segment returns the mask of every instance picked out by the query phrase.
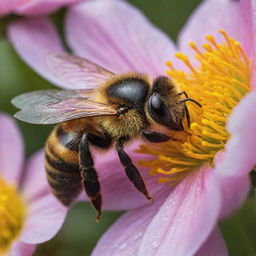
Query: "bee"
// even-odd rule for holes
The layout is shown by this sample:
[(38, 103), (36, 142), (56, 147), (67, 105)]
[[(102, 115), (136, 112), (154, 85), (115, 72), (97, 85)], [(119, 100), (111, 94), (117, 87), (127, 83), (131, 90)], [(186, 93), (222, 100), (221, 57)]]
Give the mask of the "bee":
[(57, 77), (75, 87), (82, 86), (86, 89), (68, 90), (48, 90), (36, 91), (19, 95), (12, 100), (13, 105), (22, 110), (15, 114), (16, 119), (35, 124), (57, 124), (47, 140), (45, 147), (45, 167), (48, 181), (53, 193), (64, 205), (69, 206), (79, 194), (83, 187), (97, 213), (97, 221), (101, 215), (102, 199), (98, 177), (91, 152), (92, 147), (105, 150), (115, 147), (120, 161), (128, 178), (139, 192), (143, 193), (147, 199), (152, 200), (138, 170), (124, 149), (125, 144), (135, 138), (142, 137), (150, 142), (159, 143), (175, 139), (165, 134), (151, 129), (157, 124), (174, 131), (184, 131), (183, 121), (185, 117), (190, 126), (190, 117), (186, 102), (190, 101), (200, 106), (198, 102), (188, 97), (185, 91), (180, 92), (171, 80), (165, 76), (160, 76), (153, 80), (147, 75), (133, 72), (122, 74), (115, 74), (88, 60), (77, 56), (66, 54), (56, 54), (48, 57), (47, 62), (49, 67)]

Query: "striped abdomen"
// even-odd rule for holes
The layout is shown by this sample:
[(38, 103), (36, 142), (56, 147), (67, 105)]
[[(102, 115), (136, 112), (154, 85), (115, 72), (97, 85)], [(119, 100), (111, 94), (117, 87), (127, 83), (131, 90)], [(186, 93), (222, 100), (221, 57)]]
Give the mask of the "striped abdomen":
[(45, 150), (45, 167), (47, 174), (48, 183), (52, 189), (53, 193), (62, 203), (66, 205), (70, 205), (80, 192), (82, 186), (81, 181), (81, 177), (79, 169), (79, 148), (80, 136), (73, 132), (68, 132), (64, 130), (62, 125), (57, 125), (53, 131), (50, 135), (46, 143)]

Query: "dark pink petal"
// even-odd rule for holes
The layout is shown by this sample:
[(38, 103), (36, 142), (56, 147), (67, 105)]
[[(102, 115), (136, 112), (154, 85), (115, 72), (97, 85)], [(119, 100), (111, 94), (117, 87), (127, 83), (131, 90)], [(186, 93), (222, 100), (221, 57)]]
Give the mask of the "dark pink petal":
[(167, 195), (167, 191), (161, 195), (161, 196), (157, 198), (149, 205), (139, 208), (132, 210), (125, 214), (114, 223), (112, 227), (102, 236), (92, 254), (92, 256), (130, 256), (137, 255), (140, 244), (146, 229), (149, 224), (163, 202)]
[(50, 194), (43, 196), (34, 201), (29, 203), (28, 208), (28, 215), (23, 229), (20, 238), (22, 242), (31, 244), (35, 244), (44, 242), (50, 239), (58, 232), (62, 225), (65, 219), (67, 208), (57, 201), (57, 199), (53, 195)]
[(20, 178), (22, 174), (24, 155), (23, 141), (18, 127), (14, 120), (10, 117), (0, 112), (0, 171), (0, 175), (9, 182), (18, 186), (19, 186)]
[(1, 0), (0, 3), (0, 16), (2, 16), (8, 14), (17, 6), (19, 6), (17, 5), (23, 1), (21, 0)]
[(22, 186), (22, 193), (27, 200), (30, 201), (36, 200), (38, 197), (43, 195), (49, 192), (50, 190), (46, 177), (46, 172), (44, 166), (44, 154), (43, 150), (41, 150), (33, 155), (29, 160), (26, 166), (26, 168), (24, 174)]
[(220, 36), (219, 29), (224, 29), (229, 35), (233, 37), (240, 42), (246, 51), (248, 55), (252, 57), (254, 41), (253, 43), (253, 19), (255, 19), (255, 14), (253, 15), (252, 5), (253, 1), (249, 0), (238, 1), (224, 0), (220, 1), (212, 0), (208, 0), (202, 2), (202, 3), (191, 16), (187, 22), (185, 26), (181, 32), (179, 38), (179, 45), (182, 51), (187, 53), (194, 54), (188, 46), (189, 41), (193, 41), (200, 45), (204, 42), (206, 42), (205, 37), (207, 35), (214, 35), (218, 41), (221, 37), (221, 43), (224, 39)]
[(254, 167), (256, 163), (256, 143), (255, 139), (256, 123), (256, 112), (254, 111), (255, 107), (256, 97), (256, 92), (252, 92), (243, 98), (241, 102), (234, 109), (232, 114), (229, 119), (228, 123), (227, 128), (231, 136), (229, 140), (226, 145), (226, 153), (224, 158), (222, 162), (217, 167), (217, 171), (220, 175), (225, 176), (233, 177), (238, 176), (242, 176), (248, 174)]
[(54, 11), (59, 8), (64, 6), (73, 4), (78, 2), (82, 0), (47, 0), (29, 0), (31, 1), (27, 1), (23, 4), (18, 7), (15, 11), (17, 14), (26, 15), (35, 15), (33, 16), (40, 15), (44, 15)]
[(12, 246), (10, 250), (10, 256), (29, 256), (33, 254), (36, 248), (36, 245), (32, 244), (28, 244), (18, 241), (20, 242), (15, 242)]
[(175, 47), (168, 37), (157, 28), (150, 23), (139, 10), (124, 1), (106, 0), (100, 0), (96, 1), (91, 1), (72, 7), (68, 13), (67, 20), (67, 39), (71, 47), (76, 54), (87, 58), (106, 68), (113, 72), (118, 73), (133, 71), (148, 73), (153, 75), (164, 74), (166, 69), (165, 62), (175, 52)]
[(55, 53), (59, 53), (64, 51), (62, 44), (59, 37), (58, 38), (57, 32), (50, 21), (47, 18), (42, 17), (38, 18), (27, 18), (22, 20), (16, 21), (11, 23), (8, 28), (8, 32), (9, 38), (13, 45), (15, 49), (21, 57), (28, 65), (42, 76), (51, 82), (55, 84), (65, 88), (69, 88), (69, 85), (64, 83), (57, 77), (54, 74), (48, 67), (46, 63), (46, 59), (49, 54)]
[(199, 250), (195, 255), (196, 256), (228, 256), (228, 252), (226, 247), (225, 242), (218, 228), (216, 227), (212, 232), (211, 234), (207, 239)]
[(219, 214), (221, 203), (220, 185), (216, 175), (211, 168), (201, 168), (188, 176), (174, 189), (160, 209), (148, 227), (142, 240), (139, 251), (139, 256), (155, 256), (170, 255), (171, 252), (175, 252), (175, 255), (183, 256), (184, 255), (194, 255), (202, 245), (212, 231), (216, 224)]
[[(124, 167), (120, 163), (117, 153), (113, 150), (112, 150), (105, 154), (100, 153), (96, 153), (95, 162), (99, 177), (101, 185), (101, 189), (103, 198), (103, 208), (110, 210), (122, 210), (131, 209), (139, 207), (143, 205), (150, 204), (149, 200), (145, 198), (143, 194), (137, 191), (137, 190), (129, 180), (125, 173)], [(149, 175), (149, 170), (146, 168), (140, 167), (137, 162), (142, 159), (150, 158), (149, 156), (145, 156), (134, 152), (135, 149), (138, 149), (140, 142), (135, 142), (135, 143), (125, 148), (126, 151), (129, 155), (133, 161), (133, 162), (138, 168), (143, 178), (151, 197), (156, 198), (161, 191), (165, 190), (169, 190), (169, 187), (164, 184), (159, 184), (157, 181), (157, 177)], [(80, 198), (81, 199), (85, 197), (83, 192)]]

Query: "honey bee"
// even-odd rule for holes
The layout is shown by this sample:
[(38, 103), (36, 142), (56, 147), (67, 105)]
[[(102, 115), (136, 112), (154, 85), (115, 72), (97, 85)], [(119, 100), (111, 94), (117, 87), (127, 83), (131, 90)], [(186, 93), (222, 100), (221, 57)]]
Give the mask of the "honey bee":
[(83, 85), (86, 89), (72, 90), (50, 90), (36, 91), (19, 95), (12, 100), (13, 105), (22, 110), (15, 114), (16, 119), (35, 124), (57, 124), (50, 135), (45, 146), (45, 167), (47, 174), (47, 179), (53, 193), (64, 205), (69, 206), (79, 194), (83, 187), (97, 213), (97, 221), (101, 215), (102, 197), (100, 191), (100, 186), (91, 151), (91, 147), (106, 150), (114, 146), (117, 151), (120, 161), (124, 168), (127, 176), (139, 192), (143, 193), (149, 200), (151, 199), (140, 173), (124, 149), (124, 145), (129, 141), (137, 137), (142, 137), (150, 142), (157, 143), (164, 142), (175, 139), (165, 134), (152, 130), (153, 126), (157, 124), (174, 131), (184, 131), (183, 121), (185, 117), (190, 126), (190, 117), (186, 102), (190, 101), (200, 106), (198, 102), (190, 98), (184, 91), (180, 92), (170, 79), (165, 76), (160, 76), (153, 80), (146, 74), (135, 73), (115, 74), (84, 58), (67, 54), (56, 54), (49, 56), (47, 63), (56, 76), (73, 86)]

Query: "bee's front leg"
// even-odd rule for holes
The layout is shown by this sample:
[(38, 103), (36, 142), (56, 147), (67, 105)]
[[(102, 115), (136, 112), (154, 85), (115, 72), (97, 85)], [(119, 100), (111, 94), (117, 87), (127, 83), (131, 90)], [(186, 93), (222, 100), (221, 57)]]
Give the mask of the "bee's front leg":
[(178, 141), (180, 140), (171, 137), (162, 133), (157, 132), (148, 130), (142, 130), (141, 135), (147, 140), (151, 142), (156, 143), (166, 142), (170, 140), (174, 141)]
[(149, 195), (147, 189), (143, 180), (137, 168), (133, 165), (132, 161), (125, 151), (124, 151), (122, 143), (120, 139), (117, 143), (117, 150), (119, 157), (120, 161), (125, 168), (126, 173), (129, 179), (134, 185), (137, 189), (139, 191), (145, 195), (147, 199), (152, 200), (152, 199)]

